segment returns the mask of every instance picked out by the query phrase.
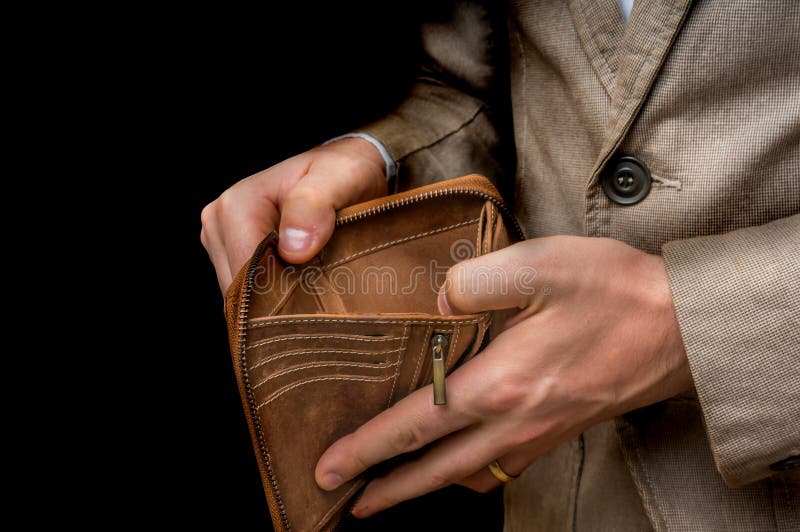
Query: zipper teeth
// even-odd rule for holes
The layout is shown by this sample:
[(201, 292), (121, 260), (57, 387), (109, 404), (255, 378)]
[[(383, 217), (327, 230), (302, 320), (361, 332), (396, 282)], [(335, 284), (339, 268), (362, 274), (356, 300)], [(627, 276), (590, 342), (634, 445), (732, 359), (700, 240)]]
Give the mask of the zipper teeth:
[(264, 239), (257, 248), (247, 270), (243, 295), (239, 310), (238, 322), (239, 344), (239, 352), (241, 367), (248, 403), (253, 419), (253, 423), (256, 428), (257, 436), (262, 457), (267, 470), (267, 474), (285, 531), (291, 530), (285, 508), (280, 496), (269, 456), (267, 451), (263, 433), (258, 417), (255, 401), (249, 381), (245, 354), (246, 346), (247, 323), (252, 285), (259, 261), (264, 252), (268, 239)]
[(493, 202), (511, 224), (514, 231), (519, 238), (524, 240), (524, 232), (513, 214), (503, 202), (492, 194), (471, 188), (458, 187), (431, 191), (421, 194), (385, 203), (356, 214), (350, 215), (336, 220), (337, 226), (374, 215), (395, 207), (403, 206), (428, 199), (451, 195), (462, 194), (476, 196)]

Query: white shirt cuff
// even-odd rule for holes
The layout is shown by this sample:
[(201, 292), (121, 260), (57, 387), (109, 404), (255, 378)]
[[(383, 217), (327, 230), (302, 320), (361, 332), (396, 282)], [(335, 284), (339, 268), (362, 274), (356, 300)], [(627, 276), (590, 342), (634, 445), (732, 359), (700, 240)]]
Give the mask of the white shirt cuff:
[(321, 144), (326, 145), (335, 141), (347, 138), (360, 138), (370, 143), (380, 152), (385, 164), (385, 174), (387, 181), (395, 177), (397, 173), (397, 164), (389, 153), (385, 146), (377, 139), (369, 134), (358, 132), (351, 132), (330, 139)]

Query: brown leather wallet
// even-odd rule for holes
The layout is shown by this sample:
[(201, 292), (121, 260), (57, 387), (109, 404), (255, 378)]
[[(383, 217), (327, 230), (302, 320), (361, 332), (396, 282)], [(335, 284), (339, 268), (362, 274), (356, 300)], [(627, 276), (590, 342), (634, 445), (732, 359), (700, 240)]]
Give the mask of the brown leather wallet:
[(314, 476), (315, 465), (326, 448), (414, 390), (432, 384), (431, 399), (436, 405), (446, 403), (445, 375), (480, 351), (491, 334), (493, 314), (489, 312), (469, 315), (440, 316), (437, 309), (437, 293), (450, 266), (464, 259), (489, 253), (522, 238), (523, 233), (492, 184), (482, 176), (470, 175), (359, 204), (339, 211), (332, 239), (314, 259), (300, 267), (284, 263), (277, 254), (277, 233), (269, 234), (232, 284), (226, 298), (226, 316), (235, 371), (275, 530), (334, 530), (366, 482), (377, 473), (374, 469), (330, 492), (318, 488)]

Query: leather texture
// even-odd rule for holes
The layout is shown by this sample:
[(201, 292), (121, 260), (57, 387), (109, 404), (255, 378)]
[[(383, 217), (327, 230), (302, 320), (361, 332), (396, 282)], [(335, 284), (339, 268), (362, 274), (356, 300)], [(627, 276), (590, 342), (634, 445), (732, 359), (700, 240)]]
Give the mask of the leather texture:
[(437, 334), (448, 338), (444, 365), (447, 373), (477, 354), (491, 335), (493, 313), (440, 317), (437, 308), (437, 293), (450, 266), (462, 260), (499, 249), (521, 237), (518, 227), (502, 205), (500, 195), (485, 177), (471, 175), (352, 206), (337, 213), (337, 227), (327, 246), (309, 263), (297, 266), (284, 263), (277, 254), (277, 233), (270, 234), (234, 281), (225, 300), (234, 367), (275, 530), (334, 530), (374, 470), (330, 492), (319, 489), (314, 478), (315, 464), (328, 446), (416, 389), (432, 383), (432, 337)]

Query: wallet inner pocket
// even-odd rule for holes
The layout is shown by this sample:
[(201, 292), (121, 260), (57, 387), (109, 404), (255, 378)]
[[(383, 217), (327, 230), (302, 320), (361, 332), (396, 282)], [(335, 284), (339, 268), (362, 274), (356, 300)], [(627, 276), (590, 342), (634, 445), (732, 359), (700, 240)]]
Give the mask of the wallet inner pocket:
[(254, 280), (254, 288), (260, 294), (253, 302), (252, 315), (267, 316), (309, 314), (417, 313), (438, 315), (437, 294), (449, 270), (455, 263), (490, 252), (503, 218), (490, 200), (478, 205), (441, 204), (430, 199), (410, 206), (401, 207), (391, 213), (377, 214), (371, 224), (345, 224), (338, 227), (328, 245), (308, 264), (297, 266), (284, 263), (270, 250)]
[(326, 360), (311, 362), (289, 367), (273, 372), (266, 373), (253, 384), (253, 390), (266, 397), (265, 401), (271, 401), (288, 387), (294, 387), (301, 386), (306, 383), (326, 378), (333, 380), (365, 380), (382, 381), (388, 378), (396, 377), (399, 362), (397, 354), (394, 360), (375, 364), (334, 360)]

